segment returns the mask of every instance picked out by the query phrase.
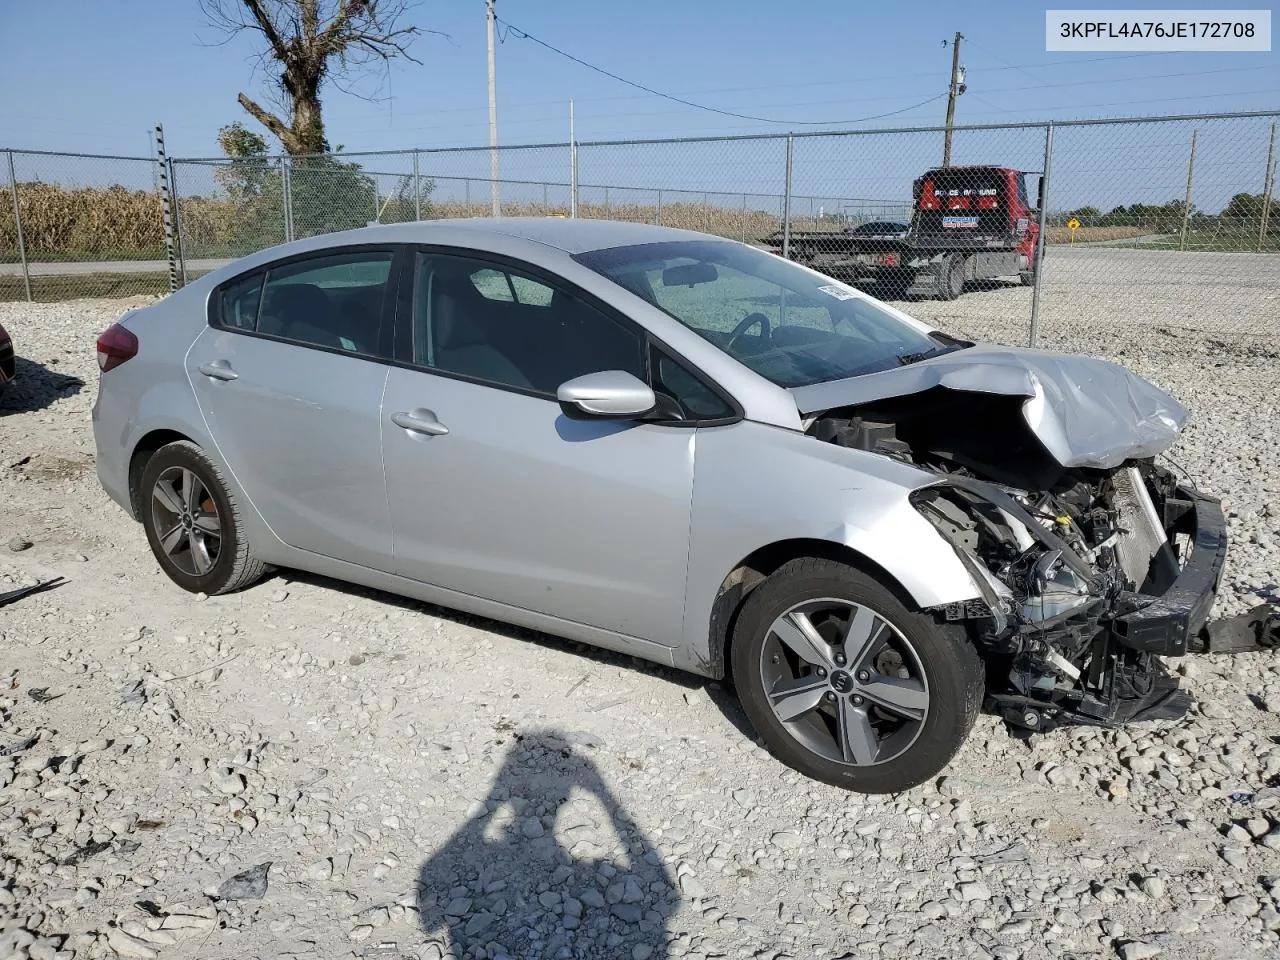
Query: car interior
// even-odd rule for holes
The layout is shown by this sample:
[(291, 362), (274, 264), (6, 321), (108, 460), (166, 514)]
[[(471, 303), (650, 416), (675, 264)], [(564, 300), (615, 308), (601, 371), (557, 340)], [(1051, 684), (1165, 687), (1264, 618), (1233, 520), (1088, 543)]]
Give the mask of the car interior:
[(376, 353), (379, 339), (379, 320), (386, 283), (362, 284), (344, 287), (322, 287), (312, 283), (295, 282), (273, 283), (268, 279), (258, 320), (258, 332), (322, 346), (360, 353)]
[(415, 361), (426, 366), (552, 395), (561, 383), (586, 373), (609, 369), (624, 370), (644, 379), (645, 371), (640, 337), (571, 295), (556, 288), (546, 303), (520, 302), (512, 284), (510, 299), (482, 292), (476, 275), (493, 271), (488, 266), (460, 258), (432, 257), (419, 260), (414, 301)]

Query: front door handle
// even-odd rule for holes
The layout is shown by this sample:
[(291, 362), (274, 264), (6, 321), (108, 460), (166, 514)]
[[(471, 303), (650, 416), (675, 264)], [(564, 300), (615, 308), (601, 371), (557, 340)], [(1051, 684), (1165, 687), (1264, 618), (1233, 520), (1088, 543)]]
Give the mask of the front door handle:
[(237, 379), (238, 375), (231, 367), (229, 362), (223, 359), (202, 365), (198, 368), (200, 373), (212, 379), (223, 381), (231, 381)]
[(412, 432), (433, 436), (447, 435), (449, 431), (447, 427), (438, 420), (432, 411), (422, 408), (416, 408), (408, 412), (398, 412), (391, 415), (390, 419), (394, 424)]

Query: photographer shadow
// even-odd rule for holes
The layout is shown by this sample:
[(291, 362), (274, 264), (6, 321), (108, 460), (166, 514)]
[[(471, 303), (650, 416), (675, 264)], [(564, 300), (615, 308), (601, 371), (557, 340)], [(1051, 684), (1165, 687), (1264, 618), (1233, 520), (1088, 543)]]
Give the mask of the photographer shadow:
[(557, 732), (543, 730), (516, 735), (480, 809), (479, 804), (446, 844), (420, 867), (416, 898), (425, 935), (446, 945), (454, 957), (484, 956), (514, 960), (581, 957), (661, 960), (669, 956), (669, 920), (678, 906), (679, 894), (662, 858), (614, 797), (593, 762)]

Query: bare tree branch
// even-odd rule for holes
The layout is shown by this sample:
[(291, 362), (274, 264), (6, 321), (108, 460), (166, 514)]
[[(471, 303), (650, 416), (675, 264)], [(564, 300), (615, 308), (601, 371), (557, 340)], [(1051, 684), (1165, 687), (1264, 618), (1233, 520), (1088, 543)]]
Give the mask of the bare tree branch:
[(289, 153), (301, 152), (295, 149), (297, 139), (292, 130), (278, 118), (264, 109), (242, 92), (237, 99), (241, 106), (280, 140), (282, 144)]
[(389, 71), (390, 60), (401, 59), (422, 63), (408, 51), (415, 37), (425, 32), (448, 38), (444, 33), (403, 24), (412, 0), (197, 0), (208, 20), (231, 36), (248, 30), (264, 37), (266, 47), (259, 53), (257, 65), (265, 69), (272, 60), (280, 69), (272, 86), (281, 97), (281, 114), (292, 117), (288, 124), (242, 93), (238, 99), (243, 108), (275, 135), (289, 153), (318, 153), (328, 151), (323, 125), (320, 92), (325, 81), (349, 76), (359, 68), (374, 63)]
[(276, 58), (283, 61), (287, 58), (288, 50), (285, 40), (281, 35), (264, 6), (262, 0), (243, 0), (243, 2), (253, 16), (258, 25), (260, 31), (270, 44)]

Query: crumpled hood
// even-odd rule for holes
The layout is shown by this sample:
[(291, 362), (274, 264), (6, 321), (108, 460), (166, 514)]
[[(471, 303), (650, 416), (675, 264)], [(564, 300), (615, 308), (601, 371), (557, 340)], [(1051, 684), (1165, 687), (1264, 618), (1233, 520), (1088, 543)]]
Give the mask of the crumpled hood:
[(1082, 356), (1029, 349), (975, 346), (888, 371), (791, 389), (803, 417), (832, 409), (919, 393), (938, 387), (957, 391), (1026, 397), (1022, 412), (1030, 429), (1062, 467), (1112, 469), (1128, 459), (1151, 457), (1169, 448), (1179, 435), (1188, 413), (1178, 401), (1148, 381), (1119, 365)]

